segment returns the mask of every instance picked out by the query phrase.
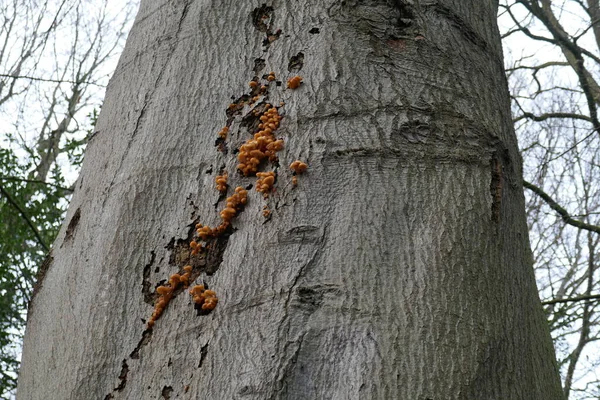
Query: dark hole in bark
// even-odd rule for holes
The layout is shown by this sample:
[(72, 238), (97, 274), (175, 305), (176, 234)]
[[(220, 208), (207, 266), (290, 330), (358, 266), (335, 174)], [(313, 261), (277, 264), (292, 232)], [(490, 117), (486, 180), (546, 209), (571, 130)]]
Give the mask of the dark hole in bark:
[(164, 386), (162, 389), (161, 394), (163, 398), (167, 400), (171, 398), (171, 395), (173, 391), (173, 388), (170, 386)]
[(262, 4), (261, 6), (254, 9), (251, 13), (251, 17), (253, 26), (258, 30), (262, 32), (266, 32), (270, 26), (265, 23), (270, 21), (271, 15), (274, 10), (273, 7), (267, 6), (266, 4)]
[(257, 75), (265, 68), (266, 64), (265, 60), (261, 58), (256, 58), (254, 61), (254, 63), (253, 72)]
[(78, 224), (80, 220), (81, 214), (80, 208), (78, 208), (75, 212), (68, 225), (65, 236), (65, 241), (69, 240), (73, 238), (74, 231)]
[(289, 62), (288, 65), (288, 71), (290, 72), (294, 71), (298, 71), (303, 67), (304, 55), (302, 52), (300, 52), (294, 56), (291, 57)]
[(209, 343), (208, 343), (201, 347), (201, 352), (200, 359), (199, 363), (198, 368), (201, 368), (206, 357), (207, 356)]
[(413, 10), (411, 5), (405, 0), (394, 0), (394, 6), (398, 9), (399, 13), (397, 24), (400, 29), (405, 29), (410, 27), (413, 23), (414, 18), (415, 18)]

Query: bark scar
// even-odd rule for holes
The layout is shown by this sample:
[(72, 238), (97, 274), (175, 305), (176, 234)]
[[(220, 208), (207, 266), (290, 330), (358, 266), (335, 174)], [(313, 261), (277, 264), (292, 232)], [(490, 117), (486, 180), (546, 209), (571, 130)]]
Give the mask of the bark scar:
[(198, 368), (201, 368), (208, 353), (208, 349), (209, 343), (208, 341), (206, 344), (201, 347), (201, 351), (200, 358), (198, 366)]
[(36, 275), (36, 279), (34, 284), (33, 289), (32, 295), (28, 305), (28, 315), (31, 311), (31, 306), (35, 297), (39, 291), (42, 287), (46, 274), (50, 267), (53, 261), (52, 248), (46, 256)]
[(455, 26), (462, 35), (469, 41), (478, 47), (483, 50), (487, 50), (488, 46), (486, 40), (481, 37), (479, 33), (475, 31), (471, 25), (467, 23), (463, 17), (450, 8), (437, 2), (433, 3), (428, 5), (432, 6), (434, 11), (446, 18), (451, 24)]
[(150, 276), (151, 268), (155, 261), (156, 257), (156, 252), (151, 250), (151, 259), (148, 264), (145, 265), (143, 270), (142, 291), (144, 297), (144, 301), (148, 304), (153, 305), (154, 295), (151, 290)]
[(300, 52), (290, 58), (288, 65), (288, 72), (297, 71), (301, 70), (303, 66), (304, 62), (304, 52)]
[(501, 162), (499, 158), (494, 155), (490, 162), (491, 170), (491, 174), (490, 193), (492, 197), (491, 216), (492, 221), (497, 223), (500, 222), (501, 214), (501, 208), (503, 188), (504, 183), (503, 172), (503, 167)]
[(73, 238), (73, 235), (76, 228), (80, 220), (81, 215), (81, 211), (80, 208), (77, 208), (67, 227), (64, 241), (67, 241)]
[(116, 392), (122, 392), (125, 387), (127, 383), (127, 376), (129, 372), (129, 368), (126, 359), (123, 359), (121, 369), (121, 371), (118, 378), (120, 381), (119, 385), (113, 389), (111, 393), (107, 394), (104, 398), (104, 400), (107, 400), (115, 398), (114, 397), (113, 393)]
[(250, 15), (252, 24), (257, 30), (261, 32), (265, 32), (266, 36), (263, 41), (263, 45), (266, 51), (270, 45), (272, 43), (279, 38), (282, 32), (280, 28), (274, 32), (272, 31), (273, 27), (274, 19), (273, 11), (274, 13), (274, 8), (263, 3), (262, 6), (256, 8), (252, 11)]

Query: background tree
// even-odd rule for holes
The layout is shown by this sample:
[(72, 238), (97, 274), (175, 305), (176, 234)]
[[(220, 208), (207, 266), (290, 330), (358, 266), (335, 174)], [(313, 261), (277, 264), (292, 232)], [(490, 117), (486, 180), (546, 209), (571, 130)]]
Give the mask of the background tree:
[[(535, 288), (525, 220), (520, 158), (511, 124), (499, 35), (494, 23), (497, 9), (491, 2), (457, 0), (441, 2), (306, 2), (213, 4), (187, 1), (143, 2), (108, 93), (66, 218), (31, 304), (18, 391), (23, 398), (142, 398), (158, 396), (291, 398), (499, 398), (562, 399), (562, 395), (550, 340)], [(191, 299), (178, 283), (184, 277), (215, 289), (220, 302), (212, 314), (196, 316)], [(309, 173), (293, 177), (287, 166), (296, 158), (308, 162)], [(228, 194), (215, 191), (215, 177), (228, 172)], [(304, 81), (297, 90), (286, 88), (285, 80), (300, 73)], [(278, 177), (263, 176), (257, 181), (253, 176), (255, 166)], [(235, 173), (240, 166), (250, 177)]]
[(79, 168), (85, 143), (89, 140), (107, 81), (122, 47), (135, 6), (134, 2), (93, 2), (81, 0), (37, 1), (9, 0), (0, 4), (0, 119), (2, 128), (0, 137), (0, 398), (7, 398), (14, 392), (27, 304), (30, 300), (35, 273), (49, 249), (62, 222), (74, 179), (69, 177)]
[(597, 343), (600, 337), (599, 320), (600, 280), (598, 264), (598, 243), (600, 230), (599, 155), (600, 136), (597, 106), (600, 99), (600, 86), (598, 79), (600, 32), (600, 9), (598, 0), (578, 1), (519, 0), (504, 2), (501, 7), (505, 45), (510, 54), (507, 64), (512, 96), (513, 114), (525, 164), (526, 186), (529, 190), (527, 205), (537, 279), (554, 339), (562, 372), (565, 395), (574, 399), (598, 398), (600, 394), (600, 354)]

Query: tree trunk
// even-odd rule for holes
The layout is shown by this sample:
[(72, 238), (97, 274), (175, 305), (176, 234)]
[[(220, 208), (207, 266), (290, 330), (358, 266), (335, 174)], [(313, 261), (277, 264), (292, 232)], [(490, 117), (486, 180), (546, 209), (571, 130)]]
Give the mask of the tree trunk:
[[(103, 107), (65, 223), (31, 305), (18, 390), (19, 399), (150, 399), (154, 398), (275, 399), (562, 399), (551, 340), (536, 292), (525, 219), (520, 158), (512, 126), (499, 35), (495, 26), (496, 2), (475, 0), (413, 1), (354, 1), (234, 2), (164, 1), (143, 1)], [(275, 161), (262, 161), (260, 170), (277, 172), (275, 188), (266, 200), (256, 190), (256, 177), (237, 173), (237, 150), (254, 134), (267, 102), (276, 105), (283, 119), (273, 135), (286, 143)], [(191, 263), (194, 283), (206, 282), (220, 301), (208, 315), (197, 315), (190, 294), (179, 288), (151, 329), (147, 325), (157, 298), (154, 289)], [(229, 173), (229, 197), (236, 186), (250, 188), (246, 208), (238, 207), (231, 226), (207, 242), (209, 248), (190, 256), (195, 223), (217, 226), (226, 200), (215, 188), (215, 177), (224, 171)], [(297, 159), (308, 163), (308, 171), (294, 178), (288, 166)], [(300, 74), (303, 83), (295, 90), (286, 87), (287, 78)], [(217, 139), (217, 132), (228, 125), (228, 139)], [(260, 87), (251, 88), (247, 82), (256, 77)], [(254, 104), (247, 98), (263, 91)], [(273, 70), (277, 81), (266, 79)]]

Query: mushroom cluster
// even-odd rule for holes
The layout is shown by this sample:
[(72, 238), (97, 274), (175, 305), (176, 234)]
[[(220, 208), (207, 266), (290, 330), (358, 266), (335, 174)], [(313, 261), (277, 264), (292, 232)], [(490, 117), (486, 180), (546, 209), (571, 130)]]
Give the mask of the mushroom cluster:
[(190, 255), (193, 256), (197, 255), (203, 249), (202, 245), (198, 243), (194, 240), (193, 239), (190, 243), (191, 252)]
[(292, 187), (296, 187), (298, 183), (298, 179), (297, 175), (301, 174), (307, 170), (308, 166), (308, 165), (302, 161), (296, 160), (290, 164), (290, 168), (293, 172), (294, 176), (292, 178)]
[(232, 196), (228, 197), (226, 201), (226, 207), (219, 213), (223, 221), (218, 227), (214, 228), (200, 224), (196, 224), (196, 231), (198, 235), (203, 241), (213, 237), (216, 237), (224, 233), (230, 225), (231, 221), (247, 203), (247, 190), (240, 187), (236, 187), (235, 192)]
[(290, 169), (296, 174), (300, 174), (304, 172), (305, 172), (308, 167), (308, 165), (302, 161), (296, 160), (290, 164)]
[(216, 187), (219, 192), (224, 193), (227, 191), (228, 183), (227, 185), (228, 175), (229, 174), (225, 173), (222, 175), (217, 175), (215, 180), (216, 182)]
[(271, 161), (277, 161), (276, 152), (280, 151), (283, 147), (283, 140), (275, 138), (274, 133), (279, 126), (280, 122), (283, 117), (279, 114), (277, 108), (267, 104), (267, 109), (260, 117), (261, 122), (258, 126), (258, 131), (254, 134), (253, 138), (249, 139), (240, 147), (238, 157), (239, 164), (238, 169), (246, 176), (252, 175), (256, 173), (261, 162), (267, 158)]
[[(283, 139), (276, 139), (274, 132), (279, 128), (282, 117), (279, 113), (278, 108), (269, 104), (253, 109), (254, 116), (259, 118), (260, 122), (252, 137), (240, 146), (237, 158), (239, 162), (237, 168), (245, 176), (257, 175), (256, 190), (266, 198), (273, 190), (276, 178), (275, 171), (258, 172), (260, 164), (266, 160), (274, 162), (278, 160), (276, 153), (282, 150), (284, 145)], [(198, 223), (195, 227), (198, 238), (190, 240), (191, 253), (192, 257), (210, 246), (199, 243), (225, 234), (231, 225), (231, 221), (242, 211), (248, 200), (247, 195), (247, 190), (241, 187), (236, 187), (234, 194), (226, 199), (226, 207), (220, 211), (221, 222), (215, 229)], [(155, 302), (153, 313), (147, 323), (149, 329), (153, 327), (156, 321), (162, 314), (180, 286), (187, 288), (190, 284), (193, 269), (192, 265), (185, 265), (183, 274), (175, 273), (169, 278), (168, 283), (156, 287), (157, 298)], [(247, 103), (251, 105), (267, 94), (271, 82), (276, 81), (275, 72), (271, 72), (264, 78), (267, 82), (261, 85), (257, 76), (249, 84), (251, 92), (228, 106), (226, 113), (228, 118), (232, 118), (234, 114), (239, 113)], [(194, 285), (189, 292), (192, 297), (199, 314), (207, 314), (217, 307), (218, 299), (215, 291), (206, 289), (204, 285)], [(297, 185), (297, 175), (301, 174), (308, 169), (307, 163), (297, 160), (291, 163), (290, 168), (293, 172), (293, 186)], [(227, 193), (228, 185), (228, 174), (226, 172), (215, 177), (216, 189), (223, 194)], [(229, 131), (229, 126), (225, 126), (217, 133), (220, 139), (216, 142), (222, 150)], [(303, 82), (301, 76), (294, 76), (287, 81), (287, 88), (292, 89), (298, 89)], [(271, 211), (266, 204), (261, 214), (266, 218), (271, 217)], [(279, 106), (285, 106), (283, 102)], [(277, 81), (278, 87), (281, 82)]]
[(215, 291), (206, 289), (204, 285), (196, 285), (191, 288), (189, 292), (192, 297), (195, 304), (195, 309), (201, 310), (205, 312), (209, 312), (213, 310), (216, 306), (218, 302)]
[(247, 191), (241, 187), (236, 187), (234, 194), (226, 199), (226, 207), (221, 211), (220, 215), (224, 223), (229, 224), (231, 221), (237, 214), (247, 203)]
[(275, 182), (275, 172), (271, 171), (267, 172), (257, 172), (256, 175), (258, 178), (256, 184), (256, 191), (263, 194), (264, 197), (266, 198), (271, 191)]
[(181, 275), (176, 273), (171, 276), (167, 284), (156, 287), (156, 290), (158, 297), (155, 303), (155, 308), (153, 313), (147, 323), (147, 328), (152, 328), (156, 321), (161, 315), (173, 297), (175, 291), (181, 283), (185, 289), (188, 287), (191, 274), (193, 268), (191, 265), (187, 265), (183, 268), (185, 272)]

